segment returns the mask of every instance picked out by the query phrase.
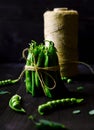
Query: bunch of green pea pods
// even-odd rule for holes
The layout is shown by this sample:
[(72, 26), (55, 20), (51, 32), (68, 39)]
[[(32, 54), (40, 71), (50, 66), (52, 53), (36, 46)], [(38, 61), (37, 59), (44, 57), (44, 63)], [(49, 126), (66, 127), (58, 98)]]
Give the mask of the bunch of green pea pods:
[[(26, 91), (32, 94), (32, 96), (35, 96), (38, 91), (39, 93), (39, 90), (42, 90), (45, 95), (46, 96), (51, 98), (52, 96), (51, 89), (54, 88), (57, 82), (57, 81), (60, 77), (59, 65), (58, 58), (56, 51), (56, 47), (55, 49), (54, 44), (52, 41), (47, 41), (45, 42), (49, 42), (49, 46), (45, 46), (47, 45), (41, 43), (41, 44), (36, 43), (35, 41), (31, 41), (30, 46), (28, 50), (28, 54), (26, 64), (27, 69), (26, 69), (25, 73), (25, 77)], [(31, 66), (31, 71), (29, 67)]]

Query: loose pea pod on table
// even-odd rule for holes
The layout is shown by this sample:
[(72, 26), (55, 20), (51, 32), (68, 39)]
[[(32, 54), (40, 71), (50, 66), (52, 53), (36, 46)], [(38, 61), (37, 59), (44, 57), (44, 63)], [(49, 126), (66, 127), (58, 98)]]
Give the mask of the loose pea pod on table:
[(14, 84), (18, 82), (18, 79), (13, 79), (15, 80), (9, 79), (5, 80), (1, 80), (0, 82), (0, 86), (2, 86), (10, 84)]
[(73, 105), (82, 103), (84, 100), (83, 98), (77, 99), (79, 98), (62, 98), (64, 99), (60, 99), (49, 101), (45, 103), (38, 106), (38, 113), (41, 115), (43, 115), (47, 113), (52, 110), (53, 110), (58, 107), (70, 106)]
[(50, 120), (40, 119), (39, 122), (36, 122), (36, 127), (40, 130), (69, 130), (62, 124), (57, 122), (51, 121)]
[(9, 107), (13, 110), (18, 112), (25, 113), (26, 112), (24, 108), (22, 108), (21, 103), (21, 96), (17, 94), (16, 94), (12, 96), (9, 101)]
[(9, 94), (11, 93), (9, 91), (1, 90), (0, 93), (0, 95)]
[(31, 119), (34, 123), (37, 129), (40, 130), (68, 130), (68, 129), (64, 124), (53, 121), (45, 119), (39, 119), (38, 121), (34, 120), (34, 119), (31, 115), (29, 119)]

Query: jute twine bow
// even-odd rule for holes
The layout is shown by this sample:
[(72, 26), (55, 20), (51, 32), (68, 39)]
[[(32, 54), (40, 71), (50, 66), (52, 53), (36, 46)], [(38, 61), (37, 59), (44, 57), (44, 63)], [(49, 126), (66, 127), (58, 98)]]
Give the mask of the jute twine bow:
[[(41, 84), (41, 85), (43, 89), (45, 85), (48, 89), (50, 89), (51, 90), (55, 88), (56, 86), (56, 82), (52, 75), (47, 72), (50, 71), (58, 71), (60, 68), (58, 64), (58, 66), (44, 67), (38, 67), (35, 63), (35, 61), (32, 67), (30, 64), (30, 66), (26, 65), (25, 64), (24, 69), (19, 77), (19, 79), (23, 76), (24, 72), (28, 70), (29, 71), (35, 71), (38, 75), (39, 80)], [(50, 77), (51, 81), (52, 80), (54, 85), (51, 87), (46, 86), (43, 78), (42, 73), (43, 73)], [(27, 48), (23, 50), (22, 55), (24, 59), (28, 60), (26, 57), (25, 53), (26, 53), (27, 50), (28, 52), (28, 48)]]
[(42, 73), (43, 73), (50, 77), (52, 80), (54, 84), (53, 87), (50, 88), (46, 86), (47, 88), (52, 89), (54, 89), (56, 86), (56, 82), (52, 75), (47, 72), (48, 71), (56, 71), (60, 68), (58, 66), (48, 67), (39, 67), (35, 65), (33, 66), (29, 66), (25, 65), (25, 72), (27, 70), (31, 71), (35, 71), (38, 75), (38, 77), (40, 81), (42, 87), (44, 87), (45, 85), (45, 83), (43, 79)]

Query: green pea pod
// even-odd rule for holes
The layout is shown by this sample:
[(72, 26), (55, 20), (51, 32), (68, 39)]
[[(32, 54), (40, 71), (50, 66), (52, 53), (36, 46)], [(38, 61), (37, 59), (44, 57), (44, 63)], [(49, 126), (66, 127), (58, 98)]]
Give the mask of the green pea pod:
[(64, 107), (65, 106), (69, 106), (77, 104), (81, 104), (82, 103), (84, 99), (83, 98), (79, 99), (75, 98), (62, 98), (64, 99), (59, 99), (50, 101), (45, 103), (38, 106), (38, 111), (40, 115), (44, 115), (44, 114), (49, 112), (50, 111), (59, 107), (61, 108), (63, 106)]
[[(45, 56), (44, 67), (49, 67), (49, 58), (48, 49), (47, 47), (45, 54)], [(49, 81), (48, 75), (45, 73), (44, 79), (45, 81), (45, 85), (49, 87), (50, 86)]]
[(48, 89), (45, 85), (43, 89), (43, 90), (45, 94), (45, 96), (50, 97), (48, 98), (52, 98), (52, 95), (49, 89), (49, 87)]
[[(44, 51), (42, 46), (44, 45), (39, 46), (39, 48), (38, 57), (36, 65), (38, 67), (43, 67), (44, 57), (44, 52), (42, 51)], [(39, 74), (37, 70), (35, 73), (35, 83), (38, 88), (40, 85)]]
[[(50, 60), (51, 62), (50, 61), (50, 66), (59, 66), (59, 62), (57, 54), (57, 51), (55, 47), (53, 42), (52, 41), (48, 41), (50, 42), (49, 47)], [(60, 70), (55, 71), (51, 72), (53, 77), (54, 78), (56, 82), (61, 78), (60, 74)]]
[(13, 95), (9, 101), (9, 107), (13, 110), (18, 112), (25, 113), (26, 112), (25, 109), (24, 110), (21, 106), (21, 96), (20, 96), (17, 94), (14, 95), (14, 97)]
[[(32, 93), (32, 89), (31, 76), (31, 71), (30, 70), (26, 70), (25, 73), (25, 81), (26, 87), (26, 91)], [(26, 63), (27, 66), (31, 65), (31, 53), (29, 49), (27, 60)]]
[(32, 73), (32, 96), (35, 96), (35, 79), (34, 81), (35, 77), (35, 72), (34, 71), (30, 72)]
[(1, 80), (0, 82), (0, 86), (9, 85), (10, 84), (14, 84), (18, 82), (20, 80), (16, 79), (12, 80), (13, 79), (9, 79), (5, 80)]
[(67, 126), (66, 128), (64, 124), (57, 122), (49, 120), (43, 119), (39, 119), (38, 121), (34, 115), (34, 118), (31, 114), (29, 117), (30, 120), (32, 120), (38, 130), (68, 130)]
[[(52, 93), (51, 95), (50, 88), (49, 90), (51, 83), (50, 85), (50, 81), (47, 74), (45, 72), (44, 81), (44, 85), (43, 90), (44, 92), (47, 97), (52, 98)], [(49, 67), (49, 59), (48, 50), (46, 50), (45, 57), (44, 67)]]
[[(28, 65), (34, 66), (35, 61), (36, 63), (37, 57), (36, 59), (37, 55), (37, 47), (36, 49), (37, 43), (36, 42), (32, 40), (30, 46), (30, 55), (31, 53), (30, 58), (30, 64)], [(35, 72), (34, 71), (30, 71), (30, 77), (29, 78), (31, 83), (29, 84), (27, 88), (29, 93), (31, 93), (33, 97), (34, 95), (35, 97)], [(30, 86), (30, 84), (31, 84), (31, 85)]]
[(36, 122), (36, 127), (40, 130), (67, 130), (67, 129), (63, 124), (52, 121), (47, 120), (43, 119), (40, 119), (39, 122)]
[(54, 43), (51, 41), (49, 41), (49, 50), (48, 48), (50, 56), (50, 62), (51, 60), (50, 65), (50, 66), (54, 66), (58, 65), (59, 61), (58, 63), (58, 57), (56, 52), (56, 48), (54, 47)]

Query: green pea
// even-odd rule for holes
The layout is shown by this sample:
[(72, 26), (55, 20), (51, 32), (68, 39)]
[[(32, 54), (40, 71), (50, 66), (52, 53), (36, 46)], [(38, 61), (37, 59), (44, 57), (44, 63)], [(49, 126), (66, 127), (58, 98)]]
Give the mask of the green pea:
[(12, 106), (16, 108), (21, 108), (20, 103), (20, 101), (16, 101), (14, 102), (13, 102)]
[[(63, 104), (66, 100), (67, 99), (61, 99), (61, 101)], [(60, 100), (57, 101), (60, 102)]]
[(51, 104), (50, 102), (51, 106), (56, 106), (56, 101), (52, 100), (54, 101), (51, 101)]
[(74, 102), (69, 98), (66, 98), (65, 101), (62, 102), (66, 105), (64, 106), (70, 105)]
[(93, 109), (89, 111), (89, 115), (94, 115), (94, 109)]
[(49, 102), (51, 101), (47, 102), (47, 105), (51, 106), (51, 102)]
[(71, 102), (76, 103), (77, 99), (76, 101), (76, 98), (71, 98)]
[(67, 83), (72, 83), (72, 79), (68, 78), (70, 79), (67, 79)]
[(3, 81), (1, 81), (2, 85), (4, 85), (6, 83)]
[[(60, 104), (60, 100), (56, 100), (56, 103), (59, 104)], [(63, 98), (61, 101), (62, 104), (63, 100)]]
[(71, 98), (67, 98), (66, 97), (65, 102), (70, 102), (73, 101), (69, 99)]
[(76, 114), (78, 114), (82, 112), (79, 110), (75, 110), (71, 113)]
[(17, 101), (17, 100), (18, 99), (14, 98), (10, 101), (13, 103)]
[(78, 88), (77, 86), (77, 91), (81, 91), (85, 89), (84, 88), (83, 86), (79, 86)]
[(60, 78), (64, 81), (67, 81), (68, 77), (64, 76)]

